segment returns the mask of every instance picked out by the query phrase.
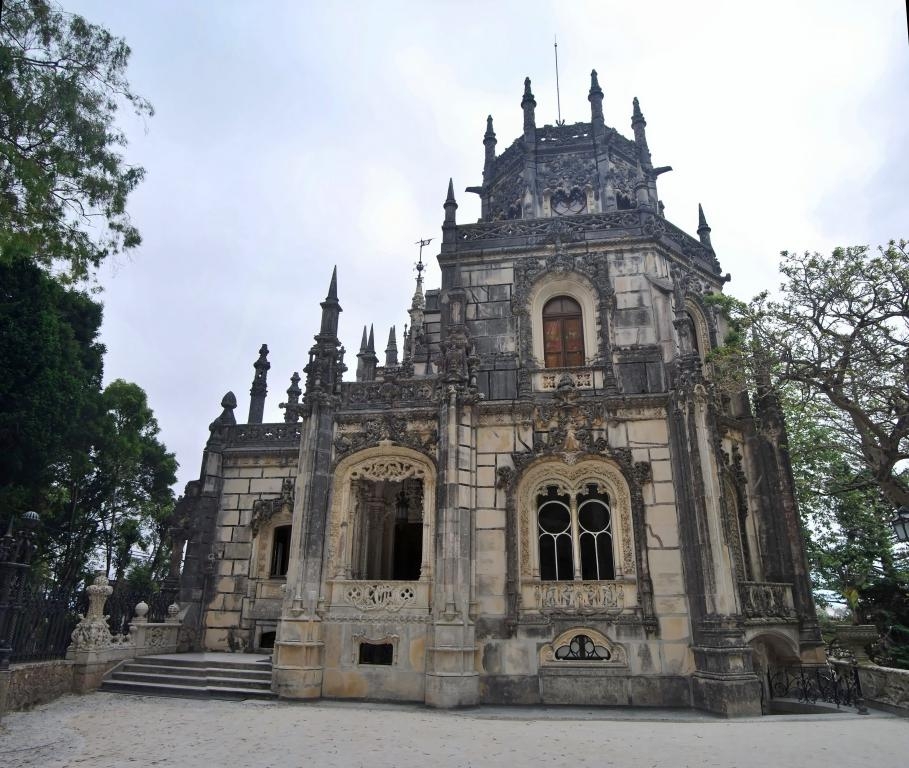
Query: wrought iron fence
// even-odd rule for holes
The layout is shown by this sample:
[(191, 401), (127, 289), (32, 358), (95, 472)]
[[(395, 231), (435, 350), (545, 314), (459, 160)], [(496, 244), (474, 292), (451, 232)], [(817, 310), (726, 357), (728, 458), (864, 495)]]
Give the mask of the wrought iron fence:
[(41, 594), (27, 595), (20, 600), (11, 634), (11, 662), (16, 663), (59, 659), (64, 657), (71, 640), (71, 635), (80, 618), (77, 608), (73, 600), (49, 597)]
[(853, 706), (863, 710), (864, 706), (857, 667), (847, 663), (831, 663), (818, 665), (790, 666), (768, 670), (768, 684), (771, 698), (796, 698), (800, 702), (813, 704), (820, 701), (841, 706)]
[(112, 634), (126, 634), (135, 614), (135, 609), (138, 603), (145, 602), (149, 607), (147, 621), (154, 623), (163, 622), (167, 617), (167, 609), (175, 600), (177, 593), (176, 589), (166, 588), (154, 593), (147, 591), (124, 589), (115, 585), (114, 590), (106, 603), (105, 612), (108, 618), (108, 623)]

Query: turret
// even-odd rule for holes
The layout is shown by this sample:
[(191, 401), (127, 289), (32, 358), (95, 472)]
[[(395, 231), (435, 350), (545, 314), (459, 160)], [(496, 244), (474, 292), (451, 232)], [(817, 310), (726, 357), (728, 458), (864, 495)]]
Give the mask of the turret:
[(376, 369), (378, 364), (378, 360), (375, 349), (373, 325), (370, 325), (369, 333), (366, 348), (366, 352), (363, 358), (363, 381), (369, 382), (375, 380)]
[(262, 344), (259, 351), (259, 356), (254, 365), (255, 373), (250, 392), (250, 402), (248, 424), (261, 424), (263, 420), (264, 406), (267, 393), (267, 373), (271, 366), (267, 360), (268, 348), (266, 344)]
[(364, 325), (361, 343), (359, 351), (357, 355), (357, 359), (356, 382), (364, 381), (363, 375), (364, 367), (364, 360), (367, 354), (367, 327)]
[(646, 121), (641, 111), (638, 98), (636, 96), (633, 100), (633, 113), (631, 123), (639, 153), (640, 160), (643, 167), (646, 169), (652, 168), (652, 162), (650, 153), (646, 138)]
[(702, 244), (707, 247), (712, 249), (710, 234), (711, 230), (707, 223), (701, 204), (699, 202), (698, 211), (699, 219), (697, 233)]
[(395, 326), (392, 326), (389, 333), (388, 344), (385, 351), (385, 367), (389, 368), (398, 367), (398, 353), (396, 339)]
[(335, 393), (346, 367), (343, 362), (344, 350), (337, 336), (339, 315), (342, 310), (338, 301), (337, 290), (337, 271), (336, 266), (333, 271), (327, 296), (321, 304), (322, 312), (320, 331), (315, 337), (315, 343), (309, 353), (310, 359), (304, 370), (306, 374), (306, 385), (305, 390), (307, 397), (316, 391), (331, 394)]
[(598, 82), (598, 77), (595, 69), (591, 71), (591, 84), (588, 99), (591, 105), (591, 118), (594, 136), (598, 138), (605, 136), (605, 125), (603, 111), (603, 102), (604, 94)]
[(334, 266), (327, 297), (320, 305), (322, 309), (322, 318), (320, 332), (320, 336), (333, 338), (337, 338), (338, 322), (340, 312), (342, 311), (338, 301), (337, 292), (337, 268)]
[(497, 142), (495, 133), (493, 129), (493, 119), (490, 114), (487, 118), (487, 125), (483, 142), (485, 151), (484, 170), (483, 172), (484, 184), (488, 184), (491, 180), (494, 162), (495, 162), (495, 149)]
[(531, 90), (531, 81), (529, 77), (526, 77), (524, 83), (524, 91), (521, 105), (524, 115), (524, 120), (523, 124), (525, 145), (531, 149), (535, 148), (535, 112), (536, 102)]
[(452, 244), (455, 242), (456, 232), (456, 212), (458, 205), (455, 199), (453, 188), (453, 181), (450, 177), (446, 199), (443, 205), (445, 213), (444, 219), (442, 227), (443, 233), (443, 245)]

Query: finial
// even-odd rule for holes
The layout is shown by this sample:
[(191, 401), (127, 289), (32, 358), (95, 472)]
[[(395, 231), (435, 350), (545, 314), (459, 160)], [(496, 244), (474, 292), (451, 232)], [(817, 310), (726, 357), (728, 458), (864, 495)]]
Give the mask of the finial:
[(529, 98), (532, 99), (534, 98), (531, 90), (531, 79), (527, 75), (524, 82), (524, 93), (523, 95), (525, 99)]
[(250, 390), (250, 404), (247, 424), (261, 424), (263, 418), (265, 401), (267, 393), (267, 375), (271, 365), (267, 360), (268, 350), (267, 344), (262, 344), (259, 351), (259, 356), (254, 365), (254, 378)]
[(369, 333), (367, 344), (367, 352), (375, 353), (374, 334), (373, 326), (374, 325), (370, 324)]
[(487, 123), (486, 132), (484, 136), (484, 140), (495, 139), (495, 135), (493, 127), (493, 119), (492, 115), (488, 115), (487, 119)]
[(698, 205), (699, 224), (697, 232), (701, 243), (707, 247), (712, 249), (712, 246), (710, 236), (711, 229), (708, 225), (700, 202)]
[(279, 408), (285, 409), (284, 421), (287, 423), (296, 423), (298, 419), (299, 401), (301, 390), (298, 385), (301, 379), (299, 373), (295, 371), (291, 377), (291, 386), (286, 390), (288, 398), (288, 402), (279, 404)]
[(237, 401), (236, 397), (232, 391), (228, 391), (223, 397), (221, 401), (222, 412), (212, 423), (208, 428), (213, 432), (224, 426), (231, 426), (236, 425), (236, 419), (233, 412), (237, 405)]
[(598, 95), (602, 97), (603, 93), (598, 82), (598, 77), (597, 72), (594, 68), (591, 72), (591, 84), (589, 96)]
[(524, 92), (521, 104), (524, 115), (523, 121), (525, 145), (531, 148), (535, 147), (535, 112), (536, 102), (531, 91), (531, 82), (528, 76), (524, 83)]
[(638, 97), (633, 97), (633, 121), (638, 120), (644, 121), (644, 117), (641, 111)]
[(450, 176), (446, 200), (446, 204), (451, 203), (456, 203), (453, 188), (453, 180)]
[(367, 350), (367, 327), (364, 325), (361, 343), (360, 348), (360, 353), (365, 353)]

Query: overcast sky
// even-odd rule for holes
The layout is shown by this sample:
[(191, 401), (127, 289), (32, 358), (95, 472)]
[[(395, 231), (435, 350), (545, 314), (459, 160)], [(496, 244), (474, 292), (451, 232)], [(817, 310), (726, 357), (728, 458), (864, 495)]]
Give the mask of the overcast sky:
[(432, 237), (427, 287), (438, 287), (437, 250), (448, 178), (453, 176), (462, 224), (479, 218), (479, 199), (462, 191), (481, 182), (485, 115), (492, 113), (501, 152), (521, 133), (523, 78), (532, 77), (539, 125), (557, 118), (552, 37), (558, 35), (562, 115), (567, 122), (589, 121), (589, 72), (598, 69), (607, 123), (629, 137), (632, 97), (640, 98), (654, 164), (674, 166), (658, 183), (668, 219), (694, 235), (699, 201), (704, 205), (720, 265), (734, 277), (726, 289), (742, 299), (776, 285), (779, 250), (828, 250), (837, 245), (876, 244), (909, 234), (909, 61), (905, 7), (900, 0), (793, 2), (536, 2), (416, 2), (228, 2), (63, 0), (64, 6), (126, 38), (133, 51), (128, 78), (157, 109), (150, 121), (121, 118), (131, 140), (126, 157), (148, 171), (128, 207), (145, 240), (135, 254), (102, 267), (106, 382), (121, 377), (145, 387), (167, 444), (181, 462), (179, 490), (198, 474), (208, 427), (227, 389), (238, 396), (237, 419), (245, 422), (254, 362), (261, 342), (272, 350), (265, 421), (280, 421), (289, 375), (305, 366), (333, 265), (337, 265), (343, 341), (352, 373), (364, 323), (375, 322), (378, 348), (384, 349), (390, 324), (402, 329), (412, 293), (418, 238)]

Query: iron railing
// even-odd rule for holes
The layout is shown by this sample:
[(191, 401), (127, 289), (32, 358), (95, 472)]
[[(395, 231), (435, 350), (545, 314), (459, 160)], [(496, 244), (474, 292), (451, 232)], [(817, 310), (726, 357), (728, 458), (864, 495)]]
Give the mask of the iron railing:
[(11, 634), (12, 645), (11, 663), (43, 661), (64, 658), (71, 639), (71, 635), (80, 618), (75, 601), (35, 594), (27, 596), (20, 600)]
[(802, 703), (814, 704), (819, 701), (836, 705), (857, 707), (861, 711), (864, 707), (857, 666), (845, 662), (814, 665), (799, 665), (782, 667), (768, 670), (768, 685), (771, 698), (795, 698)]

